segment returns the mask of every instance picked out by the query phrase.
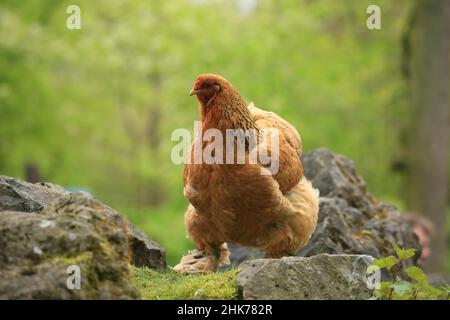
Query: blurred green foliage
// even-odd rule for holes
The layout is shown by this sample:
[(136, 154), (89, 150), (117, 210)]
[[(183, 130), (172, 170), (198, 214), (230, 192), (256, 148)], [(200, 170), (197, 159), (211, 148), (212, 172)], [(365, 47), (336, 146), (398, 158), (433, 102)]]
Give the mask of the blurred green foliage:
[(97, 197), (128, 215), (130, 219), (168, 249), (169, 261), (173, 264), (190, 244), (184, 234), (183, 213), (186, 203), (182, 194), (182, 166), (175, 166), (170, 159), (172, 131), (177, 128), (192, 128), (198, 114), (196, 101), (187, 95), (197, 74), (205, 72), (219, 73), (231, 81), (248, 101), (279, 114), (296, 126), (302, 135), (305, 151), (322, 145), (352, 158), (374, 194), (401, 206), (405, 180), (402, 172), (392, 168), (402, 166), (409, 113), (408, 95), (401, 74), (401, 36), (411, 0), (377, 1), (382, 10), (382, 30), (370, 31), (366, 26), (368, 0), (322, 1), (300, 0), (259, 0), (254, 11), (246, 14), (238, 8), (239, 1), (159, 1), (155, 0), (75, 1), (81, 9), (82, 30), (66, 29), (67, 8), (74, 1), (58, 0), (25, 1), (3, 0), (0, 10), (0, 174), (23, 177), (26, 163), (36, 163), (44, 180), (70, 187), (90, 188)]
[[(387, 270), (390, 277), (391, 281), (383, 281), (379, 283), (379, 287), (374, 290), (374, 295), (372, 299), (385, 300), (450, 300), (450, 287), (448, 284), (437, 287), (430, 285), (428, 278), (422, 269), (415, 265), (411, 265), (405, 269), (403, 263), (411, 259), (415, 253), (415, 249), (407, 249), (401, 248), (396, 244), (392, 242), (396, 255), (390, 256), (374, 260), (373, 264), (367, 269), (367, 274), (372, 274), (378, 270), (383, 269)], [(399, 276), (403, 273), (403, 277)]]

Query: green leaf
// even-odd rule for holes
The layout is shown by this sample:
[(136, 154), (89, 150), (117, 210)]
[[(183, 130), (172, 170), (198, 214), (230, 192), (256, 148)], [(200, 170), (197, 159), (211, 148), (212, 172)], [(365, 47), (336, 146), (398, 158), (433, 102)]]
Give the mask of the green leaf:
[(376, 259), (373, 263), (373, 265), (377, 266), (380, 268), (387, 268), (388, 270), (390, 269), (400, 261), (395, 257), (393, 256), (389, 256), (384, 258)]
[(416, 250), (412, 248), (408, 249), (404, 249), (399, 247), (396, 243), (392, 242), (392, 244), (398, 258), (403, 261), (409, 259), (414, 256)]
[(414, 280), (419, 284), (422, 286), (428, 286), (428, 280), (426, 275), (419, 267), (415, 266), (410, 266), (405, 270), (408, 276)]
[(396, 282), (390, 285), (390, 288), (393, 288), (398, 295), (403, 296), (407, 295), (411, 295), (414, 288), (413, 284), (409, 282), (405, 281), (399, 281), (401, 282)]
[(388, 299), (388, 295), (389, 296), (391, 282), (382, 281), (380, 284), (380, 289), (375, 290), (374, 295), (375, 298), (377, 299), (384, 300)]

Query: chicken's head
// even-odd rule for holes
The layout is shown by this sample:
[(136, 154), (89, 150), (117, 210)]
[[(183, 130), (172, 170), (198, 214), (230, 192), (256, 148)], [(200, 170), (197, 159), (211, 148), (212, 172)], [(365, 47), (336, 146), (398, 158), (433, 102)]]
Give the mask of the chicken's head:
[(202, 74), (197, 77), (194, 85), (189, 94), (191, 96), (196, 95), (198, 100), (203, 106), (208, 107), (216, 98), (219, 93), (225, 86), (229, 85), (227, 81), (222, 77), (218, 75), (214, 74)]

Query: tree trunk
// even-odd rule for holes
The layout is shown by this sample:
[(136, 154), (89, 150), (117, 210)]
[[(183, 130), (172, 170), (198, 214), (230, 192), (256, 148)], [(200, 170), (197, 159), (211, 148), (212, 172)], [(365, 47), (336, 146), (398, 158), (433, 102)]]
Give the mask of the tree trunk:
[(410, 26), (406, 33), (406, 55), (408, 67), (406, 74), (409, 77), (414, 117), (411, 133), (411, 142), (409, 185), (407, 201), (409, 208), (426, 216), (433, 222), (435, 229), (431, 241), (431, 255), (426, 268), (428, 272), (444, 272), (446, 253), (448, 189), (449, 123), (449, 91), (450, 31), (450, 0), (418, 0), (412, 14)]

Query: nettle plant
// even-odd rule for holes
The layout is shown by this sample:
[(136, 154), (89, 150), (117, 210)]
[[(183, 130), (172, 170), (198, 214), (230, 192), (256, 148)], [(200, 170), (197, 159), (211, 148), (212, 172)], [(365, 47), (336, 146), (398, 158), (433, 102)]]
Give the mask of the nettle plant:
[(386, 269), (391, 277), (392, 281), (381, 281), (379, 288), (375, 289), (373, 299), (384, 300), (412, 300), (439, 299), (450, 300), (450, 286), (448, 285), (441, 287), (434, 287), (430, 285), (427, 277), (423, 270), (417, 266), (413, 265), (403, 269), (404, 262), (411, 259), (415, 254), (416, 249), (406, 249), (400, 248), (397, 244), (392, 243), (396, 256), (392, 256), (376, 259), (373, 263), (367, 270), (367, 274), (372, 274), (377, 270), (382, 269)]

